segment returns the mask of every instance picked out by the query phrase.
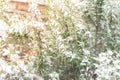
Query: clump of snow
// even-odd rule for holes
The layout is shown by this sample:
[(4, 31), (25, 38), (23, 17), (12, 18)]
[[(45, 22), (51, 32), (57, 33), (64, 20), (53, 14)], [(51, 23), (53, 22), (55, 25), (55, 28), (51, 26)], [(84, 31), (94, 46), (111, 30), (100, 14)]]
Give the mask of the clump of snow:
[(1, 37), (3, 41), (4, 40), (7, 38), (7, 33), (6, 32), (8, 28), (8, 25), (2, 20), (0, 20), (0, 39)]

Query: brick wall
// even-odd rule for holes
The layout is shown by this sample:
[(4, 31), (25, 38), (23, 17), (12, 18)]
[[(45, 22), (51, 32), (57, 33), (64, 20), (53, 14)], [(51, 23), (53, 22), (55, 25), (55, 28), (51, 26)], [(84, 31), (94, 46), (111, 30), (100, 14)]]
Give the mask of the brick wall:
[[(29, 5), (31, 4), (30, 0), (10, 0), (9, 5), (10, 9), (10, 13), (15, 13), (21, 15), (19, 16), (24, 15), (22, 16), (27, 15), (25, 16), (29, 15), (33, 16), (33, 13), (32, 15), (29, 11), (28, 13)], [(39, 0), (42, 2), (39, 2), (37, 7), (41, 14), (39, 17), (40, 17), (44, 20), (43, 21), (47, 20), (45, 18), (46, 6), (45, 2), (46, 4), (45, 0)]]

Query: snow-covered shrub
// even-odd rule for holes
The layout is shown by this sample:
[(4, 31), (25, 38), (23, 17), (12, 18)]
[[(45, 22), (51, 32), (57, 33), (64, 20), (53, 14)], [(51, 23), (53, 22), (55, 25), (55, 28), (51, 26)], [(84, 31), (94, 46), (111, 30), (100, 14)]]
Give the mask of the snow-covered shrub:
[[(119, 54), (119, 7), (119, 0), (115, 1), (116, 0), (110, 1), (112, 0), (59, 0), (61, 1), (55, 0), (48, 0), (48, 21), (47, 23), (44, 41), (41, 45), (41, 52), (40, 50), (41, 55), (40, 56), (37, 60), (38, 66), (37, 66), (39, 70), (41, 75), (46, 79), (55, 80), (90, 80), (94, 79), (94, 80), (98, 79), (102, 80), (105, 75), (103, 75), (105, 71), (104, 69), (102, 73), (95, 73), (98, 71), (102, 69), (98, 66), (100, 66), (103, 64), (99, 61), (102, 59), (98, 56), (103, 54), (102, 53), (108, 54), (107, 51), (110, 50), (118, 52), (117, 54)], [(53, 78), (49, 75), (53, 73), (55, 73)], [(114, 61), (114, 58), (109, 59)], [(107, 65), (107, 64), (105, 65), (110, 66), (113, 64)], [(104, 79), (107, 80), (106, 76)], [(100, 60), (93, 59), (96, 58)], [(116, 70), (117, 70), (115, 66), (114, 68)], [(119, 61), (119, 58), (116, 59)], [(57, 75), (57, 77), (54, 76)]]

